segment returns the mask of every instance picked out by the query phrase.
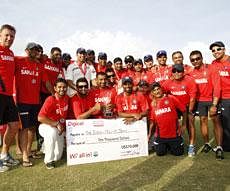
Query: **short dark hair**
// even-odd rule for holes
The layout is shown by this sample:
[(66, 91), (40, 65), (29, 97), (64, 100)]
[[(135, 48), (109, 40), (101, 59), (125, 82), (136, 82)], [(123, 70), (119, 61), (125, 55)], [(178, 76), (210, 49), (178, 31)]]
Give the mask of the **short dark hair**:
[(120, 62), (122, 62), (122, 59), (120, 57), (116, 57), (113, 61), (113, 63)]
[(190, 54), (190, 57), (194, 55), (198, 54), (202, 57), (200, 58), (203, 58), (201, 51), (197, 50), (193, 50)]
[(62, 52), (60, 48), (58, 47), (52, 47), (50, 53), (51, 51), (51, 55), (52, 54), (56, 51)]
[(5, 24), (1, 26), (0, 31), (1, 32), (5, 29), (7, 29), (15, 32), (16, 34), (16, 30), (14, 26), (7, 24)]
[(105, 73), (111, 72), (115, 73), (113, 69), (114, 68), (107, 68), (105, 71)]
[(63, 78), (59, 78), (55, 81), (54, 86), (58, 86), (56, 85), (61, 82), (66, 84), (67, 86), (67, 81)]
[(106, 73), (104, 72), (98, 72), (96, 75), (97, 78), (99, 75), (106, 76)]
[(183, 53), (180, 51), (176, 51), (172, 53), (172, 57), (176, 54), (181, 54), (183, 57)]
[(87, 85), (88, 87), (88, 82), (86, 78), (84, 77), (80, 77), (82, 78), (77, 79), (76, 84), (77, 87), (78, 85), (78, 83), (83, 82), (85, 82)]

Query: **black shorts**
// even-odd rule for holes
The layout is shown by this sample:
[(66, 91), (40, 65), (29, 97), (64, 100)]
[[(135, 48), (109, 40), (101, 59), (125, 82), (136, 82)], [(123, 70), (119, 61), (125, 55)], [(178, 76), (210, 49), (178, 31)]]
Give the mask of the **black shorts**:
[(40, 109), (40, 105), (38, 104), (18, 104), (18, 108), (21, 121), (22, 125), (22, 128), (25, 128), (38, 127), (39, 124), (37, 119), (39, 110)]
[[(200, 116), (206, 116), (207, 118), (209, 110), (212, 105), (212, 102), (210, 101), (198, 101), (195, 106), (195, 113), (194, 111), (195, 115), (202, 117)], [(220, 114), (221, 113), (220, 108), (221, 110), (220, 106), (217, 106), (217, 114)]]
[(7, 124), (8, 122), (12, 122), (19, 121), (18, 111), (12, 96), (8, 96), (6, 95), (0, 94), (0, 125)]
[(155, 138), (154, 141), (154, 146), (156, 153), (158, 156), (162, 156), (166, 154), (168, 150), (172, 155), (179, 156), (184, 154), (184, 144), (183, 139), (182, 137), (178, 137), (176, 138), (167, 139), (163, 138)]

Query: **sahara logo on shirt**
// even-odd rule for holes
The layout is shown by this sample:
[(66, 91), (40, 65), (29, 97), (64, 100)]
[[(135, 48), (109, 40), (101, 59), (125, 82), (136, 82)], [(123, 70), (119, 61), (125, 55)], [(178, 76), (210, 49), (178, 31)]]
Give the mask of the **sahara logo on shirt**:
[(38, 71), (33, 71), (26, 69), (21, 69), (21, 74), (24, 75), (38, 76)]
[(155, 115), (161, 115), (162, 114), (171, 112), (171, 108), (169, 107), (165, 108), (163, 108), (155, 110)]
[(98, 97), (100, 98), (95, 98), (95, 102), (98, 103), (103, 103), (107, 104), (111, 102), (111, 99), (108, 97), (100, 97), (102, 98)]
[(1, 60), (6, 61), (14, 61), (14, 57), (5, 55), (1, 55)]
[(206, 78), (203, 78), (199, 79), (195, 79), (195, 81), (197, 84), (201, 84), (208, 83), (208, 80)]
[(45, 64), (44, 68), (51, 71), (58, 72), (59, 72), (59, 68), (57, 67), (50, 66)]
[(227, 76), (225, 77), (229, 76), (229, 75), (228, 71), (219, 71), (220, 76)]
[(171, 94), (179, 96), (180, 95), (186, 95), (186, 91), (171, 91)]

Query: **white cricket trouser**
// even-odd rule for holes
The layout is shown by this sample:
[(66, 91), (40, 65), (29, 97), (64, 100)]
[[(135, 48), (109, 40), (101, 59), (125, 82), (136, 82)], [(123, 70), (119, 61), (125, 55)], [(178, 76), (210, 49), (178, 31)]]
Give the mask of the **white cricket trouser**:
[(45, 155), (44, 162), (46, 164), (50, 162), (60, 160), (61, 156), (62, 158), (64, 143), (64, 135), (58, 135), (58, 129), (46, 124), (41, 124), (39, 127), (39, 131), (40, 135), (44, 138), (44, 151)]

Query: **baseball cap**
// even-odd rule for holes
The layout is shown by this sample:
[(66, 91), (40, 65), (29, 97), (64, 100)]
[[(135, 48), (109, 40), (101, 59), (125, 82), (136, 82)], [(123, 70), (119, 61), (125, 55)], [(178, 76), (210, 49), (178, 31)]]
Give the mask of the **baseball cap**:
[(151, 86), (151, 90), (154, 90), (156, 86), (157, 87), (161, 87), (160, 83), (158, 82), (154, 82)]
[(77, 55), (78, 53), (82, 54), (86, 54), (86, 50), (83, 48), (81, 47), (77, 49)]
[(106, 60), (107, 58), (107, 54), (103, 52), (100, 52), (98, 55), (98, 59)]
[(138, 86), (142, 87), (143, 86), (149, 86), (149, 83), (145, 80), (140, 80), (138, 84)]
[(95, 54), (94, 50), (90, 49), (87, 50), (87, 55), (95, 55)]
[(127, 55), (124, 60), (125, 63), (131, 62), (132, 64), (134, 61), (134, 57), (131, 55)]
[(167, 52), (165, 50), (161, 50), (157, 52), (156, 56), (157, 58), (163, 55), (167, 57)]
[(148, 54), (150, 55), (145, 55), (144, 58), (144, 62), (148, 61), (152, 61), (153, 59), (152, 55)]
[(174, 64), (172, 67), (172, 72), (175, 73), (176, 71), (180, 72), (184, 72), (184, 66), (181, 64)]
[(63, 53), (62, 58), (64, 60), (71, 60), (72, 57), (71, 56), (69, 53)]
[(124, 84), (128, 82), (131, 83), (133, 83), (133, 81), (131, 77), (127, 76), (123, 78), (122, 79), (122, 84)]
[(26, 49), (26, 50), (30, 50), (34, 48), (40, 49), (39, 48), (38, 44), (34, 43), (35, 42), (31, 42), (27, 44)]
[(210, 50), (215, 46), (221, 47), (225, 47), (224, 43), (221, 41), (215, 41), (217, 42), (212, 43), (209, 48)]
[(135, 64), (139, 63), (143, 65), (142, 59), (139, 58), (139, 59), (134, 60), (133, 65), (137, 65)]

